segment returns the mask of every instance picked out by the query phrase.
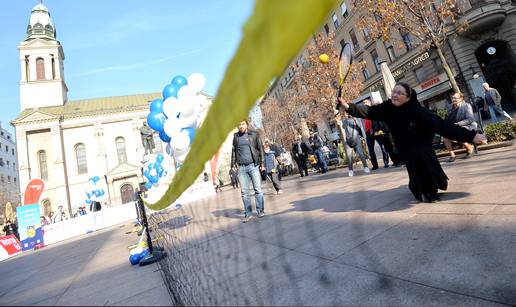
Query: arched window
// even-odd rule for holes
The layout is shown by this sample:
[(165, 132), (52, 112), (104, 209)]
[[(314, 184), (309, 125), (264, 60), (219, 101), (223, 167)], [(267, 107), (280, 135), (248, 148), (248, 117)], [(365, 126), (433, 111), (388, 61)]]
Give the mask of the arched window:
[(38, 155), (39, 172), (40, 178), (44, 180), (48, 180), (47, 163), (46, 151), (42, 150), (38, 152), (37, 157)]
[(44, 59), (42, 58), (37, 58), (36, 61), (36, 72), (37, 80), (44, 80), (45, 78), (45, 66)]
[(126, 151), (125, 140), (123, 137), (119, 137), (115, 140), (118, 159), (119, 164), (125, 163), (127, 162)]
[(87, 158), (85, 145), (82, 143), (78, 143), (80, 144), (76, 144), (75, 149), (76, 158), (77, 164), (77, 168), (78, 174), (83, 174), (88, 172), (87, 167)]

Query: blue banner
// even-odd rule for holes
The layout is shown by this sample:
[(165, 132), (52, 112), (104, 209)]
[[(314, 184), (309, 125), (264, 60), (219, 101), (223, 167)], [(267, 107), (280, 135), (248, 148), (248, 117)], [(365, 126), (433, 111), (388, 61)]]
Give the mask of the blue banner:
[(39, 204), (31, 204), (33, 205), (28, 205), (17, 207), (18, 231), (19, 231), (20, 239), (21, 246), (23, 251), (29, 250), (43, 246), (43, 236), (40, 217), (40, 209)]

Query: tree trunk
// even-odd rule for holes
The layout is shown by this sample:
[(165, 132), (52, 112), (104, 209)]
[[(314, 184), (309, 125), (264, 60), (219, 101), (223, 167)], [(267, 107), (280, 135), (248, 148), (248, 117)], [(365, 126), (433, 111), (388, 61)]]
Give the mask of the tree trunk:
[(460, 90), (457, 84), (453, 74), (442, 51), (442, 47), (439, 43), (435, 43), (436, 50), (438, 54), (442, 64), (442, 66), (445, 71), (445, 72), (448, 77), (453, 89), (455, 93), (460, 93)]
[(340, 113), (336, 110), (334, 112), (335, 120), (338, 130), (340, 139), (343, 145), (344, 144), (345, 146), (346, 138), (344, 129), (342, 125), (342, 121)]

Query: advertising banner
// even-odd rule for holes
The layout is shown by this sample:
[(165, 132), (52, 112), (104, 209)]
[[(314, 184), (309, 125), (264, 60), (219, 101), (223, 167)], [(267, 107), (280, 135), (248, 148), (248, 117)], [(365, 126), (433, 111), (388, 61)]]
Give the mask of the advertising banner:
[(28, 184), (25, 191), (23, 204), (26, 205), (30, 205), (39, 203), (39, 199), (43, 191), (44, 187), (44, 182), (40, 179), (32, 179)]
[(0, 239), (0, 261), (2, 261), (8, 258), (18, 254), (21, 253), (21, 248), (20, 243), (16, 237), (15, 235), (10, 235), (6, 236), (1, 236)]
[(17, 209), (18, 229), (22, 251), (26, 251), (31, 249), (38, 248), (43, 246), (43, 236), (40, 217), (40, 209), (39, 204), (33, 204), (19, 207)]

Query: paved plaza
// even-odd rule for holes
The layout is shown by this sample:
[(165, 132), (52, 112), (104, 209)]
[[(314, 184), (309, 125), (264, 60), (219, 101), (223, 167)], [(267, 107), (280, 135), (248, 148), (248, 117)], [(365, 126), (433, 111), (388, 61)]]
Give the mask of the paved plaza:
[[(134, 242), (137, 236), (124, 234), (132, 225), (122, 225), (29, 253), (0, 263), (0, 305), (164, 305), (173, 303), (212, 305), (450, 305), (486, 306), (516, 304), (516, 155), (516, 145), (482, 152), (471, 159), (442, 164), (450, 179), (449, 190), (441, 194), (442, 202), (430, 204), (415, 202), (407, 188), (408, 179), (404, 168), (381, 169), (369, 175), (364, 174), (358, 166), (354, 178), (347, 177), (347, 168), (301, 179), (294, 175), (283, 179), (285, 194), (273, 195), (271, 183), (265, 185), (266, 216), (247, 224), (240, 223), (243, 213), (239, 191), (228, 188), (213, 197), (156, 215), (155, 220), (162, 220), (153, 234), (162, 236), (170, 256), (161, 264), (165, 271), (161, 275), (157, 266), (133, 267), (128, 263), (127, 245)], [(172, 297), (166, 290), (162, 275), (172, 282)]]

